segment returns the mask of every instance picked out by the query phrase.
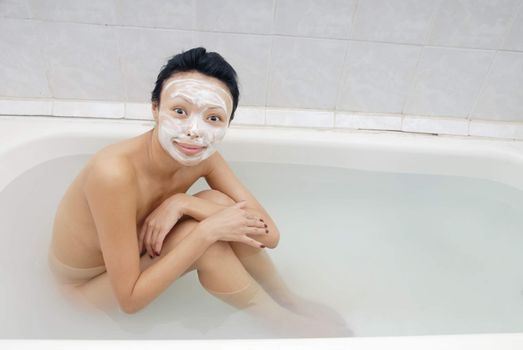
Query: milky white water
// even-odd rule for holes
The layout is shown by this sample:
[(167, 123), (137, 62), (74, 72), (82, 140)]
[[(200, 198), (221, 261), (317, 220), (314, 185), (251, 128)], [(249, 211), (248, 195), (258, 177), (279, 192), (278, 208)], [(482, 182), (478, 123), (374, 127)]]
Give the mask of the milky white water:
[[(280, 244), (276, 249), (268, 251), (289, 285), (299, 294), (331, 306), (344, 315), (357, 336), (387, 336), (523, 332), (523, 192), (503, 184), (471, 178), (387, 173), (311, 166), (232, 162), (230, 166), (271, 215), (281, 232)], [(97, 310), (87, 313), (62, 299), (54, 287), (47, 265), (47, 252), (55, 210), (66, 188), (88, 159), (88, 155), (58, 158), (39, 165), (22, 174), (0, 193), (0, 219), (2, 238), (0, 305), (0, 338), (130, 339), (275, 338), (244, 314), (214, 298), (200, 287), (195, 271), (178, 280), (156, 300), (134, 316), (119, 312), (107, 314)], [(188, 192), (192, 194), (207, 187), (204, 181), (199, 181)]]

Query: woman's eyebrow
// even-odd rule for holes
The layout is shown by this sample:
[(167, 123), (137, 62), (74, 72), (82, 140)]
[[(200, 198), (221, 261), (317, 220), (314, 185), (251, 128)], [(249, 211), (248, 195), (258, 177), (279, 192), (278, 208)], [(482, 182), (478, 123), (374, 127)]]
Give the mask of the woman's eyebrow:
[(172, 98), (175, 99), (179, 98), (184, 100), (189, 103), (194, 104), (194, 102), (186, 97), (182, 95), (178, 95), (174, 96), (171, 95)]
[[(184, 100), (189, 103), (194, 104), (194, 102), (188, 98), (182, 95), (177, 95), (173, 98), (179, 98)], [(214, 105), (208, 105), (210, 106), (209, 109), (220, 109), (224, 111), (223, 107), (219, 106), (220, 105), (216, 105), (212, 104)]]
[(220, 109), (225, 112), (225, 109), (224, 111), (223, 107), (215, 105), (213, 105), (207, 109)]

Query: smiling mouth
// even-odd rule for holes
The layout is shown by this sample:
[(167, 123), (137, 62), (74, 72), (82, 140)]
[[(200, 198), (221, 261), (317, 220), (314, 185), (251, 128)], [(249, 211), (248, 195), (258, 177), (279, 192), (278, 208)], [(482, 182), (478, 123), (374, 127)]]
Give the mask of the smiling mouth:
[(177, 147), (181, 149), (184, 153), (192, 155), (200, 152), (206, 148), (208, 147), (206, 146), (202, 146), (194, 145), (183, 143), (177, 141), (173, 141)]

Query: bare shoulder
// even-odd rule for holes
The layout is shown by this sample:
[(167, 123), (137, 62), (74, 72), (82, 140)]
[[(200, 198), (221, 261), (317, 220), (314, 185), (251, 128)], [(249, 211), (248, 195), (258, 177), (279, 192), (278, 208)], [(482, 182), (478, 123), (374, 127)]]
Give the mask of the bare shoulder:
[(89, 183), (99, 185), (114, 186), (118, 188), (126, 187), (128, 188), (134, 186), (137, 181), (136, 171), (130, 159), (125, 155), (118, 152), (114, 152), (109, 149), (103, 149), (90, 159), (86, 167), (86, 184)]

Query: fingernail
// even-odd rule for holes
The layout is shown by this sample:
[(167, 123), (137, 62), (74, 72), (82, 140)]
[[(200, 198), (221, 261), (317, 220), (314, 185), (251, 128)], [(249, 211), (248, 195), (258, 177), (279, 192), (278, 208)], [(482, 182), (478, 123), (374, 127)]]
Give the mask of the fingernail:
[(263, 245), (260, 245), (261, 248), (265, 248), (267, 246)]
[(263, 224), (265, 225), (266, 228), (267, 226), (267, 224)]
[(264, 220), (260, 218), (259, 220), (263, 222), (264, 222)]

